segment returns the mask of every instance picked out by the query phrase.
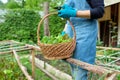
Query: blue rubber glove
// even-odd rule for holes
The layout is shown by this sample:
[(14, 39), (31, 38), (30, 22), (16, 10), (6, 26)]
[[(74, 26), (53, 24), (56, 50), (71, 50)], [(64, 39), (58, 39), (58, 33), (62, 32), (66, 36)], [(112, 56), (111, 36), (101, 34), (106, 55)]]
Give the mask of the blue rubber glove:
[(65, 5), (62, 7), (64, 8), (58, 11), (58, 16), (64, 18), (76, 17), (77, 10), (76, 10), (71, 7), (67, 5)]
[(67, 33), (64, 31), (62, 31), (61, 34), (63, 36)]

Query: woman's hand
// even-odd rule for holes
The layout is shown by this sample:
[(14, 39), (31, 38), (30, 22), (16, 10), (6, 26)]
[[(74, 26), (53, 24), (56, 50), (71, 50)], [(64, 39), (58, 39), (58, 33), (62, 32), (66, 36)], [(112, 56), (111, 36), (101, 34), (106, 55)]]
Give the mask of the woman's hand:
[(66, 5), (63, 5), (61, 10), (58, 11), (58, 16), (63, 17), (61, 18), (65, 18), (76, 17), (77, 12), (78, 11), (69, 6), (65, 4)]

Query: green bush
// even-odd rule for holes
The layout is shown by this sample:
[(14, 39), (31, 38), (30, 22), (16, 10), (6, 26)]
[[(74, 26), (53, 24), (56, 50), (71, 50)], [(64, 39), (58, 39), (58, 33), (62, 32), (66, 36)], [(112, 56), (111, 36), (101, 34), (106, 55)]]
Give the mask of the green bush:
[[(1, 23), (0, 24), (0, 41), (3, 40), (16, 40), (21, 42), (32, 43), (36, 43), (37, 41), (37, 27), (40, 20), (41, 19), (40, 16), (37, 11), (31, 10), (21, 9), (17, 9), (15, 10), (9, 10), (8, 9), (7, 14), (4, 15), (5, 19), (5, 22)], [(50, 32), (52, 32), (49, 34), (53, 35), (57, 35), (63, 30), (65, 23), (65, 21), (58, 17), (54, 15), (52, 16), (50, 16), (49, 19)], [(43, 29), (43, 25), (40, 29), (41, 29), (40, 32), (40, 37), (42, 38), (44, 33)]]
[(5, 8), (11, 9), (20, 8), (22, 7), (16, 2), (17, 1), (11, 0), (5, 5)]
[(40, 15), (36, 12), (32, 10), (19, 9), (17, 10), (9, 10), (5, 16), (4, 15), (5, 19), (5, 22), (1, 23), (0, 26), (0, 40), (5, 40), (7, 39), (12, 40), (10, 39), (14, 40), (17, 40), (21, 42), (21, 41), (25, 41), (27, 42), (31, 41), (35, 42), (36, 40), (36, 35), (37, 25), (40, 19)]
[(66, 20), (65, 22), (65, 19), (63, 19), (59, 17), (56, 15), (51, 15), (49, 18), (49, 24), (51, 35), (55, 35), (56, 36), (60, 33), (61, 33), (64, 28)]

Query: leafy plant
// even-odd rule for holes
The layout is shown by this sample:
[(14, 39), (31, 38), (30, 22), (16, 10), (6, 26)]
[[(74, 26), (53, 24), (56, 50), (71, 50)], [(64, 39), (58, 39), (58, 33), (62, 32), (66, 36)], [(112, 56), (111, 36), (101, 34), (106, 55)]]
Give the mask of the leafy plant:
[[(0, 23), (0, 40), (12, 40), (10, 39), (18, 41), (32, 44), (37, 42), (37, 37), (35, 36), (37, 36), (36, 32), (37, 34), (37, 29), (38, 23), (40, 20), (41, 19), (39, 13), (38, 15), (38, 11), (31, 10), (25, 9), (17, 9), (13, 10), (9, 10), (8, 9), (7, 14), (4, 15), (4, 17), (5, 21), (2, 23)], [(58, 35), (63, 29), (66, 21), (62, 19), (59, 17), (56, 16), (58, 15), (52, 15), (54, 16), (50, 16), (49, 19), (50, 20), (49, 23), (51, 35), (55, 35), (55, 37), (57, 33)], [(40, 35), (41, 33), (40, 37), (42, 38), (44, 33), (43, 28), (45, 27), (41, 26)]]
[(14, 0), (9, 0), (7, 4), (4, 6), (9, 9), (21, 8), (21, 6)]
[(5, 18), (5, 22), (1, 23), (0, 24), (0, 40), (11, 39), (16, 40), (22, 42), (28, 42), (28, 43), (32, 41), (32, 42), (36, 42), (36, 37), (37, 25), (39, 21), (40, 17), (40, 15), (36, 12), (34, 10), (18, 9), (16, 10), (8, 10), (7, 14), (4, 15)]
[(42, 43), (51, 44), (56, 44), (66, 42), (70, 42), (72, 39), (67, 36), (69, 35), (65, 34), (63, 37), (60, 33), (58, 36), (52, 36), (54, 35), (50, 36), (44, 36), (41, 41)]
[(0, 58), (0, 80), (21, 80), (19, 79), (23, 80), (27, 80), (26, 79), (24, 75), (20, 69), (19, 68), (19, 67), (16, 62), (14, 58), (10, 55), (9, 56), (7, 55), (3, 56), (5, 55), (1, 55)]
[(103, 41), (97, 40), (97, 44), (96, 42), (97, 46), (103, 46)]

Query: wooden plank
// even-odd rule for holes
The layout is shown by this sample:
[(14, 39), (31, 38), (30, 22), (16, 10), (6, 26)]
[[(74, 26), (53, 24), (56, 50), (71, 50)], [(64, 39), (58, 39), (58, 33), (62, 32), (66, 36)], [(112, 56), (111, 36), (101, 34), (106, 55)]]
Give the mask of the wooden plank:
[(24, 45), (13, 43), (15, 44), (8, 44), (10, 43), (6, 44), (0, 45), (0, 50), (11, 47), (22, 46)]
[(111, 6), (107, 7), (106, 6), (104, 16), (102, 18), (98, 19), (98, 21), (102, 21), (111, 20)]
[(105, 80), (116, 80), (115, 77), (116, 79), (117, 73), (113, 73), (111, 74), (104, 79)]
[(26, 46), (35, 50), (40, 51), (41, 51), (40, 47), (39, 46), (35, 46), (27, 44), (26, 45)]
[[(36, 67), (37, 67), (45, 73), (50, 77), (53, 79), (51, 80), (58, 80), (56, 77), (51, 74), (46, 70), (42, 67), (41, 68), (41, 64), (36, 61), (35, 62)], [(32, 61), (32, 59), (28, 59), (30, 60), (31, 63)]]
[(115, 59), (119, 59), (116, 57), (107, 56), (101, 55), (97, 55), (97, 57), (100, 57), (102, 59), (107, 58), (117, 60)]
[[(112, 67), (117, 67), (117, 65), (108, 65), (103, 63), (99, 61), (96, 61), (97, 65), (99, 66), (103, 66), (105, 69), (113, 71), (118, 74), (120, 74), (120, 70), (117, 70)], [(119, 66), (118, 65), (118, 67), (119, 67)]]
[(102, 40), (100, 38), (100, 22), (98, 22), (98, 41)]
[(109, 50), (120, 51), (120, 48), (116, 48), (108, 47), (97, 46), (96, 48), (101, 49)]
[(35, 78), (35, 50), (33, 50), (31, 51), (32, 59), (32, 76), (34, 80)]
[(69, 58), (65, 60), (73, 64), (80, 66), (82, 68), (94, 73), (96, 73), (100, 75), (104, 75), (105, 76), (104, 80), (114, 80), (114, 78), (115, 78), (117, 73), (115, 71), (111, 71), (106, 69), (103, 67), (89, 64), (78, 60), (71, 58)]
[[(17, 50), (15, 51), (17, 52), (29, 50), (33, 50), (30, 48), (26, 48)], [(0, 56), (2, 54), (4, 54), (12, 53), (12, 51), (7, 51), (5, 52), (0, 52)]]
[(119, 2), (118, 13), (118, 39), (117, 44), (120, 45), (120, 4)]
[(19, 57), (16, 52), (17, 51), (13, 50), (13, 53), (18, 64), (21, 70), (24, 74), (28, 80), (35, 80), (33, 79), (32, 78), (28, 73), (27, 70), (28, 69), (24, 67), (21, 63)]
[(106, 73), (107, 73), (111, 72), (107, 70), (103, 67), (94, 65), (84, 62), (82, 62), (82, 61), (71, 58), (69, 58), (65, 60), (71, 63), (79, 66), (84, 69), (88, 70), (88, 71), (96, 73), (100, 75), (102, 75)]
[(18, 44), (18, 47), (16, 47), (12, 45), (10, 46), (6, 46), (6, 49), (4, 46), (4, 49), (0, 49), (0, 53), (2, 51), (9, 51), (13, 49), (17, 50), (16, 49), (18, 50), (19, 49), (28, 48), (25, 46), (19, 46)]

